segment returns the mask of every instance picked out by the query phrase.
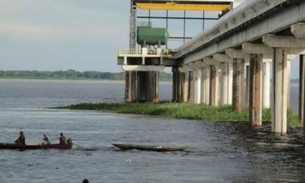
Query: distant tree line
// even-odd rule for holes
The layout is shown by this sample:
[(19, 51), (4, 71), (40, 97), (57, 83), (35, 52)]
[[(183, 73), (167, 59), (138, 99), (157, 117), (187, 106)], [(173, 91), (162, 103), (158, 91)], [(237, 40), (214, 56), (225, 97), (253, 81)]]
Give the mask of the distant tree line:
[[(97, 79), (104, 80), (124, 80), (125, 78), (125, 72), (114, 73), (108, 72), (91, 71), (87, 71), (81, 72), (73, 70), (69, 69), (71, 70), (61, 71), (62, 70), (56, 71), (38, 71), (32, 70), (34, 71), (24, 70), (16, 70), (8, 71), (0, 70), (0, 78), (16, 78), (35, 79), (94, 79), (99, 80)], [(161, 72), (160, 73), (159, 77), (161, 81), (171, 81), (172, 79), (172, 73)]]

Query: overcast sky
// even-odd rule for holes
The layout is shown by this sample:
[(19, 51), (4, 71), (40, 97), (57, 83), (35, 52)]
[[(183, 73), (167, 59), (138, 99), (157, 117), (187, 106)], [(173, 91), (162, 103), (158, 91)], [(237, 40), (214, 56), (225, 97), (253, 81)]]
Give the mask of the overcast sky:
[[(104, 0), (4, 0), (0, 0), (0, 70), (34, 70), (49, 71), (73, 69), (79, 71), (85, 71), (92, 70), (106, 72), (122, 72), (121, 67), (117, 65), (117, 49), (128, 49), (129, 33), (129, 0), (116, 0), (115, 3)], [(235, 0), (237, 5), (244, 0)], [(207, 22), (206, 27), (210, 26)]]

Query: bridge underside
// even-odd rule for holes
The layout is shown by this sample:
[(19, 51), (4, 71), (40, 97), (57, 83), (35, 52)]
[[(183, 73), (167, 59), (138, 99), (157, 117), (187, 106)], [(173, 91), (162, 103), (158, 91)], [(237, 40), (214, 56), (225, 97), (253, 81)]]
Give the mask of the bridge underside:
[[(254, 0), (246, 3), (240, 8), (235, 9), (227, 14), (215, 25), (209, 29), (203, 32), (186, 44), (180, 47), (175, 54), (175, 59), (180, 60), (181, 66), (178, 70), (183, 73), (183, 77), (192, 76), (179, 81), (189, 81), (188, 87), (189, 96), (193, 96), (187, 101), (197, 103), (205, 103), (209, 105), (215, 105), (232, 104), (234, 110), (240, 111), (242, 103), (249, 105), (249, 123), (253, 126), (261, 126), (262, 122), (262, 108), (271, 108), (272, 124), (272, 132), (283, 134), (287, 133), (287, 111), (290, 101), (289, 97), (290, 67), (290, 61), (300, 55), (301, 60), (300, 77), (299, 115), (305, 127), (304, 107), (305, 109), (304, 74), (305, 32), (305, 2), (301, 0)], [(217, 86), (215, 91), (215, 77), (220, 77), (220, 86)], [(213, 75), (215, 67), (219, 68), (220, 76)], [(246, 81), (240, 81), (243, 77), (242, 70), (246, 70)], [(227, 73), (225, 64), (234, 64)], [(241, 91), (243, 88), (242, 83), (246, 84), (246, 92)], [(233, 86), (232, 88), (227, 84), (228, 77)], [(210, 100), (205, 100), (206, 94)], [(226, 99), (232, 98), (232, 103)], [(233, 74), (234, 81), (230, 75)], [(203, 78), (198, 80), (203, 74)], [(211, 92), (217, 93), (216, 96)]]

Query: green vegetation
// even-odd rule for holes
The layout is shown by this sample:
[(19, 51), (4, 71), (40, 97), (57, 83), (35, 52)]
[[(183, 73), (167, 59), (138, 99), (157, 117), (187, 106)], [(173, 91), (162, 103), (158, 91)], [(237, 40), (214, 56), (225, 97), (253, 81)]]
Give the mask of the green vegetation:
[[(69, 106), (59, 107), (60, 108), (79, 110), (96, 110), (111, 111), (119, 113), (141, 114), (148, 115), (156, 115), (178, 119), (192, 119), (196, 120), (219, 121), (248, 121), (248, 108), (243, 109), (243, 111), (239, 112), (233, 111), (231, 106), (223, 106), (215, 107), (209, 106), (202, 104), (176, 103), (163, 103), (159, 104), (149, 103), (98, 103), (94, 104), (88, 103), (82, 103)], [(288, 120), (291, 126), (299, 126), (300, 124), (299, 120), (297, 116), (293, 110), (288, 110)], [(264, 109), (262, 114), (263, 122), (270, 122), (271, 120), (270, 109)]]
[[(17, 71), (19, 70), (11, 71), (6, 71), (0, 70), (0, 78), (8, 78), (19, 79), (23, 78), (28, 79), (85, 79), (106, 80), (124, 80), (125, 78), (125, 72), (115, 73), (105, 72), (91, 71), (79, 72), (74, 70), (60, 71), (53, 71), (55, 72), (49, 71)], [(172, 73), (161, 72), (160, 73), (159, 77), (161, 81), (172, 81)]]

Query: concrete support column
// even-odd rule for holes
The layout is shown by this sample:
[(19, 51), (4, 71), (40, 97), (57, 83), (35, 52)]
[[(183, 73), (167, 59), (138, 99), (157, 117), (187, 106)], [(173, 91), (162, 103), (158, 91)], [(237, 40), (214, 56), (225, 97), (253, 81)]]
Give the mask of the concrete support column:
[(249, 100), (250, 98), (249, 105), (249, 119), (250, 125), (255, 126), (261, 126), (262, 124), (262, 100), (261, 96), (262, 92), (262, 64), (263, 58), (262, 54), (250, 54), (250, 83)]
[(200, 97), (200, 102), (201, 104), (204, 103), (204, 95), (205, 95), (204, 93), (205, 89), (204, 91), (204, 86), (205, 82), (204, 84), (205, 72), (205, 68), (201, 68), (201, 82)]
[(136, 84), (137, 80), (136, 73), (135, 71), (126, 71), (125, 74), (125, 102), (134, 102), (136, 98)]
[(299, 118), (302, 122), (303, 126), (303, 141), (305, 144), (305, 116), (304, 118), (305, 112), (305, 78), (305, 55), (300, 55), (300, 59), (299, 74)]
[(144, 71), (140, 71), (138, 72), (137, 73), (137, 101), (144, 101), (159, 102), (159, 72), (152, 71), (146, 72), (148, 71), (142, 72)]
[(160, 99), (159, 92), (159, 72), (149, 72), (150, 82), (151, 82), (150, 91), (151, 91), (150, 94), (152, 98), (151, 99), (152, 102), (157, 103), (158, 103)]
[(228, 67), (228, 63), (221, 63), (221, 72), (220, 83), (221, 87), (220, 92), (220, 101), (221, 105), (227, 105), (228, 103), (228, 85), (229, 81), (228, 83), (229, 78)]
[(195, 84), (194, 89), (195, 89), (194, 96), (194, 103), (199, 104), (201, 103), (201, 96), (202, 80), (202, 69), (196, 69), (198, 70), (194, 71), (196, 74), (194, 78), (195, 81), (194, 86)]
[(290, 108), (290, 79), (291, 79), (290, 75), (291, 71), (291, 59), (288, 59), (287, 57), (287, 108)]
[(208, 105), (209, 104), (210, 94), (210, 67), (206, 68), (204, 70), (204, 80), (203, 84), (204, 82), (203, 97), (203, 103)]
[(181, 102), (188, 102), (188, 72), (184, 72), (182, 73), (181, 74)]
[(179, 96), (181, 92), (180, 91), (180, 84), (181, 86), (180, 77), (180, 72), (178, 68), (179, 67), (173, 67), (172, 70), (173, 77), (172, 86), (172, 101), (175, 102), (179, 102)]
[(233, 59), (233, 108), (234, 110), (239, 112), (242, 111), (243, 107), (244, 88), (244, 59)]
[(263, 59), (263, 97), (262, 95), (263, 101), (263, 108), (270, 108), (270, 89), (271, 87), (270, 74), (271, 76), (270, 71), (271, 59)]
[(250, 67), (251, 66), (247, 65), (245, 70), (246, 72), (246, 80), (245, 85), (246, 83), (245, 91), (246, 89), (245, 94), (245, 105), (249, 105), (249, 95), (250, 91), (249, 93), (250, 89)]
[(218, 106), (219, 98), (219, 67), (220, 66), (212, 65), (210, 67), (210, 99), (209, 104), (212, 106)]
[(194, 89), (193, 84), (194, 86), (193, 77), (193, 71), (188, 71), (188, 94), (187, 101), (191, 103), (193, 103)]
[(227, 67), (228, 71), (227, 70), (228, 74), (228, 78), (227, 83), (228, 81), (227, 85), (228, 87), (227, 91), (228, 89), (228, 104), (232, 104), (233, 100), (232, 102), (233, 96), (232, 98), (233, 94), (233, 65), (232, 63), (228, 63), (228, 69)]
[(194, 71), (189, 71), (189, 96), (188, 100), (190, 103), (194, 103), (194, 88), (195, 84), (194, 79)]
[(304, 124), (305, 124), (304, 118), (305, 102), (305, 55), (300, 55), (300, 59), (299, 74), (299, 109), (298, 111), (299, 115), (299, 119), (303, 122), (304, 136), (305, 134), (305, 128)]
[(177, 102), (179, 101), (178, 97), (179, 99), (179, 90), (180, 80), (179, 69), (177, 67), (173, 67), (172, 69), (173, 77), (172, 93), (172, 100), (173, 102)]
[(288, 78), (287, 65), (287, 53), (285, 49), (286, 48), (274, 48), (273, 70), (272, 76), (273, 74), (272, 101), (271, 105), (272, 111), (272, 132), (280, 133), (282, 134), (286, 134), (287, 130), (287, 89), (288, 83), (287, 76)]

